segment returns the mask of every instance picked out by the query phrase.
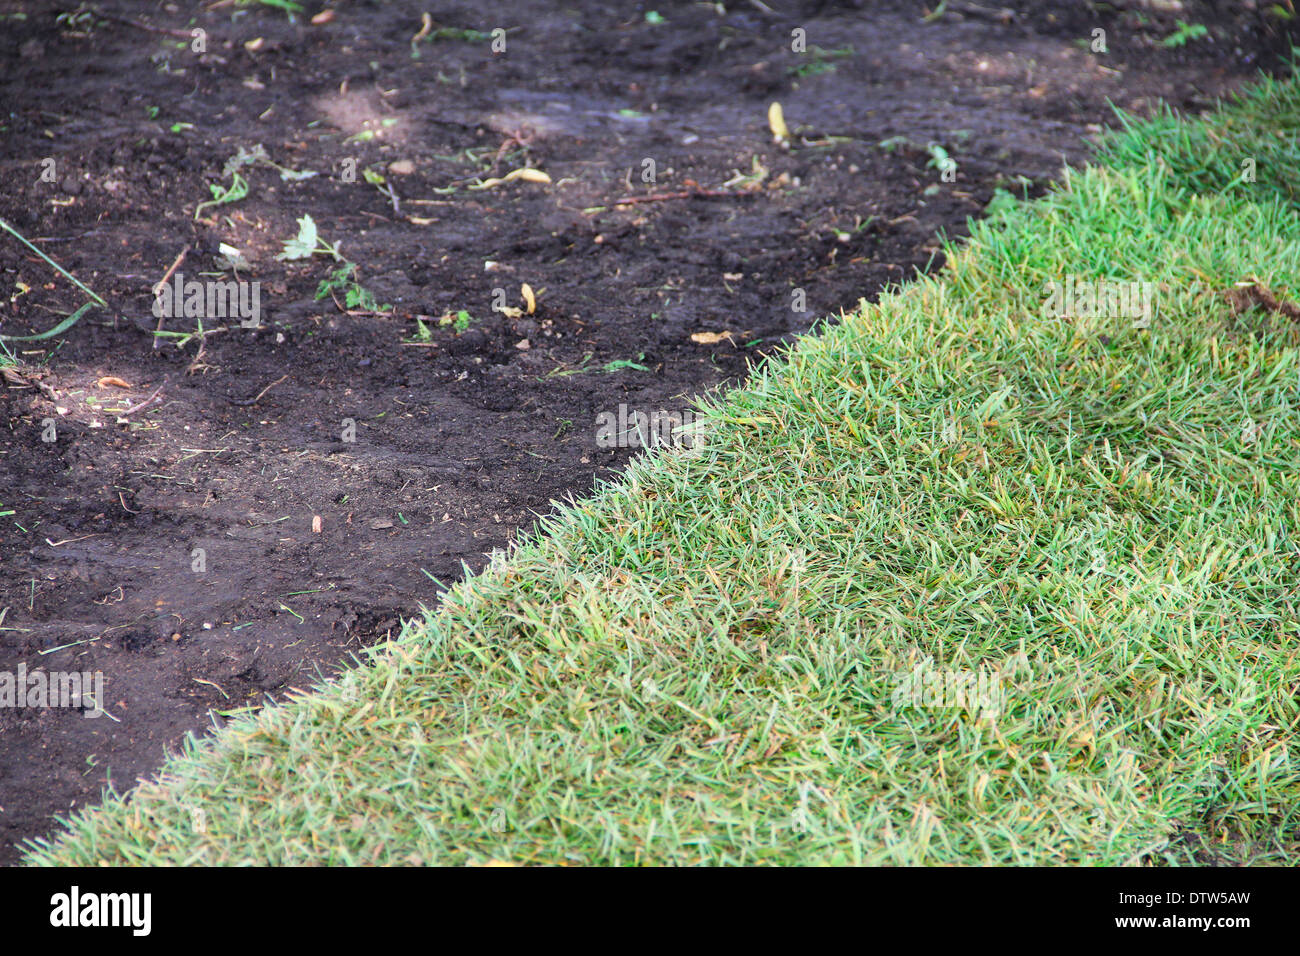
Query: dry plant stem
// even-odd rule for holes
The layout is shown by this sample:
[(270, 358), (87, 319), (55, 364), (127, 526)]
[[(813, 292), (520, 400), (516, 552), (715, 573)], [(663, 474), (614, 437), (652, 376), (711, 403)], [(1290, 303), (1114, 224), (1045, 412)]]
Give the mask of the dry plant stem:
[(193, 39), (193, 35), (189, 32), (167, 28), (157, 27), (111, 14), (107, 14), (94, 7), (91, 7), (87, 10), (99, 19), (144, 31), (189, 40)]
[(754, 195), (753, 193), (737, 192), (723, 190), (695, 189), (669, 193), (661, 193), (638, 196), (624, 197), (613, 201), (610, 205), (627, 205), (694, 198), (744, 198)]
[(285, 381), (289, 377), (287, 373), (279, 379), (271, 383), (261, 390), (254, 398), (246, 400), (228, 399), (228, 402), (233, 405), (244, 407), (255, 405), (261, 400), (270, 389)]
[[(153, 288), (153, 293), (156, 298), (160, 291), (170, 279), (177, 269), (190, 249), (190, 245), (186, 244), (163, 276)], [(164, 317), (160, 315), (156, 332), (162, 332), (164, 323)], [(153, 349), (159, 348), (160, 338), (155, 334)]]
[(151, 395), (138, 405), (120, 414), (118, 417), (125, 418), (135, 415), (156, 402), (163, 390), (170, 381), (171, 376), (167, 375), (164, 379)]

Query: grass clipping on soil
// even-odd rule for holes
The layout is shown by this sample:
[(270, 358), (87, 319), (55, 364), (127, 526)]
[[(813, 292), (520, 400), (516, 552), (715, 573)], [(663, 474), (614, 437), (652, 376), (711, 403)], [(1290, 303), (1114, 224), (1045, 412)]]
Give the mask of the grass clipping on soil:
[[(1296, 115), (1297, 86), (1270, 84), (1179, 138), (1162, 119), (1139, 152), (1142, 124), (1129, 124), (1120, 147), (1036, 204), (1004, 206), (955, 249), (946, 270), (852, 313), (713, 405), (702, 452), (665, 451), (634, 462), (623, 478), (545, 522), (542, 535), (450, 590), (441, 609), (331, 685), (241, 720), (169, 761), (160, 779), (71, 818), (66, 834), (29, 852), (33, 863), (974, 863), (1297, 862), (1300, 768), (1290, 748), (1297, 723), (1300, 488), (1300, 327), (1276, 310), (1234, 307), (1236, 283), (1266, 288), (1281, 302), (1300, 294), (1300, 221), (1291, 195), (1269, 184), (1300, 164), (1293, 132), (1282, 164), (1275, 117)], [(1045, 284), (1068, 277), (1156, 282), (1154, 318), (1144, 330), (1129, 318), (1085, 319), (1044, 314)], [(1205, 180), (1224, 156), (1214, 128), (1234, 129), (1236, 149), (1267, 141), (1256, 183)], [(952, 698), (952, 674), (997, 691), (996, 714)], [(913, 696), (898, 691), (925, 669), (948, 677)]]

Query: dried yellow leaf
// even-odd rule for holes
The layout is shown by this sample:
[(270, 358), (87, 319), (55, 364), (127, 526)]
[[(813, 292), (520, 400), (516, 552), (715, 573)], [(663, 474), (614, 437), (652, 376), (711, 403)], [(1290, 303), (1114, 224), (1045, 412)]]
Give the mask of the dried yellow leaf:
[(516, 178), (531, 182), (550, 184), (552, 181), (548, 174), (538, 169), (528, 167), (524, 167), (512, 171), (506, 175), (505, 180), (510, 181)]
[(732, 337), (730, 331), (724, 331), (719, 333), (713, 332), (699, 332), (691, 334), (690, 339), (699, 344), (716, 344), (722, 341), (726, 340), (730, 341)]
[(768, 118), (769, 126), (774, 138), (777, 143), (788, 143), (790, 139), (790, 133), (785, 121), (782, 107), (779, 102), (773, 102), (768, 108)]
[(429, 35), (433, 25), (431, 16), (427, 11), (422, 14), (420, 30), (412, 37), (410, 42), (413, 49), (420, 40)]
[(529, 167), (523, 167), (511, 171), (501, 178), (489, 178), (476, 186), (472, 185), (468, 188), (483, 190), (516, 180), (521, 180), (549, 185), (552, 181), (548, 174), (541, 170)]

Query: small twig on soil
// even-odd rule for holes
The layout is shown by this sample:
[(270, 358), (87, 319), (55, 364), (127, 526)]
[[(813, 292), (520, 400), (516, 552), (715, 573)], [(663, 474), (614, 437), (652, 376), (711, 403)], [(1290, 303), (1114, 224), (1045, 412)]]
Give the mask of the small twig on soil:
[(30, 379), (44, 395), (52, 402), (56, 402), (61, 398), (53, 387), (38, 379)]
[(967, 15), (991, 20), (1005, 24), (1011, 23), (1016, 17), (1016, 10), (1005, 7), (995, 8), (985, 7), (967, 0), (949, 0), (947, 6), (956, 11)]
[(0, 367), (0, 376), (5, 382), (9, 383), (9, 387), (20, 388), (29, 388), (33, 387), (33, 382), (11, 367)]
[(87, 11), (93, 14), (98, 19), (131, 27), (148, 32), (166, 35), (181, 39), (192, 40), (193, 36), (190, 32), (160, 27), (156, 27), (136, 21), (104, 13), (95, 7), (87, 7)]
[(219, 692), (228, 700), (229, 696), (218, 684), (204, 679), (196, 678), (192, 678), (193, 681), (202, 684), (210, 686), (214, 688)]
[[(192, 246), (187, 243), (175, 259), (162, 278), (152, 288), (153, 294), (156, 298), (178, 268)], [(161, 333), (166, 316), (160, 315), (156, 331)], [(156, 334), (152, 346), (155, 351), (159, 347), (161, 339)]]
[(498, 149), (488, 174), (489, 178), (495, 176), (502, 160), (511, 146), (516, 146), (526, 150), (535, 138), (535, 133), (529, 128), (521, 127), (506, 135)]
[(187, 375), (191, 375), (200, 369), (212, 368), (212, 366), (208, 365), (202, 361), (206, 353), (206, 337), (212, 334), (216, 334), (227, 331), (227, 327), (221, 327), (216, 329), (206, 331), (199, 336), (199, 348), (194, 358), (187, 367)]
[(184, 258), (191, 249), (191, 245), (187, 243), (174, 260), (163, 276), (153, 287), (153, 292), (156, 296), (170, 279), (180, 265)]
[(120, 724), (122, 720), (109, 711), (103, 708), (102, 704), (92, 695), (83, 692), (83, 697), (91, 702), (95, 708), (94, 713), (100, 714), (107, 717)]
[(252, 399), (243, 400), (227, 398), (228, 403), (238, 406), (245, 407), (257, 404), (260, 400), (272, 388), (288, 379), (288, 373), (268, 385)]
[(330, 297), (340, 312), (351, 317), (379, 315), (384, 314), (378, 310), (354, 309), (347, 309), (344, 304), (339, 302), (334, 290), (330, 290)]
[(121, 419), (135, 414), (152, 404), (157, 400), (163, 389), (170, 382), (170, 376), (166, 376), (163, 381), (154, 392), (138, 405), (134, 406), (117, 416)]
[(86, 644), (91, 643), (99, 639), (99, 636), (82, 640), (38, 651), (38, 655), (45, 655), (69, 648)]
[(756, 194), (752, 192), (745, 192), (697, 188), (670, 193), (660, 193), (625, 197), (612, 201), (610, 205), (625, 205), (694, 198), (746, 198)]
[(62, 539), (56, 542), (48, 538), (45, 539), (47, 544), (52, 547), (58, 547), (67, 544), (99, 536), (103, 536), (99, 533), (94, 533), (75, 538), (67, 539)]

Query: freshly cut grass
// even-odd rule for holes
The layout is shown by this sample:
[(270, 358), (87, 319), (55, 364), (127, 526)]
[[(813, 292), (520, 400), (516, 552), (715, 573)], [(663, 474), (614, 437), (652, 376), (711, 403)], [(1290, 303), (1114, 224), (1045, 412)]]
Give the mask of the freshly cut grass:
[[(1053, 195), (978, 223), (943, 272), (861, 307), (712, 405), (704, 450), (660, 453), (635, 462), (622, 479), (545, 521), (541, 535), (450, 590), (440, 609), (333, 684), (241, 720), (169, 761), (160, 779), (72, 817), (60, 839), (32, 847), (32, 863), (884, 863), (1121, 864), (1207, 860), (1294, 863), (1300, 858), (1300, 765), (1293, 750), (1300, 682), (1300, 328), (1278, 313), (1236, 310), (1225, 294), (1239, 281), (1268, 287), (1283, 302), (1300, 293), (1300, 219), (1276, 186), (1197, 192), (1196, 165), (1163, 153), (1172, 139), (1161, 122), (1130, 125), (1124, 161), (1075, 173)], [(1071, 275), (1158, 283), (1150, 328), (1126, 318), (1083, 319), (1044, 314), (1045, 283)], [(1250, 123), (1293, 122), (1296, 86), (1275, 86)], [(1232, 112), (1191, 127), (1191, 154), (1240, 121)], [(952, 687), (982, 690), (978, 706), (953, 696)], [(907, 675), (940, 675), (910, 695)]]

